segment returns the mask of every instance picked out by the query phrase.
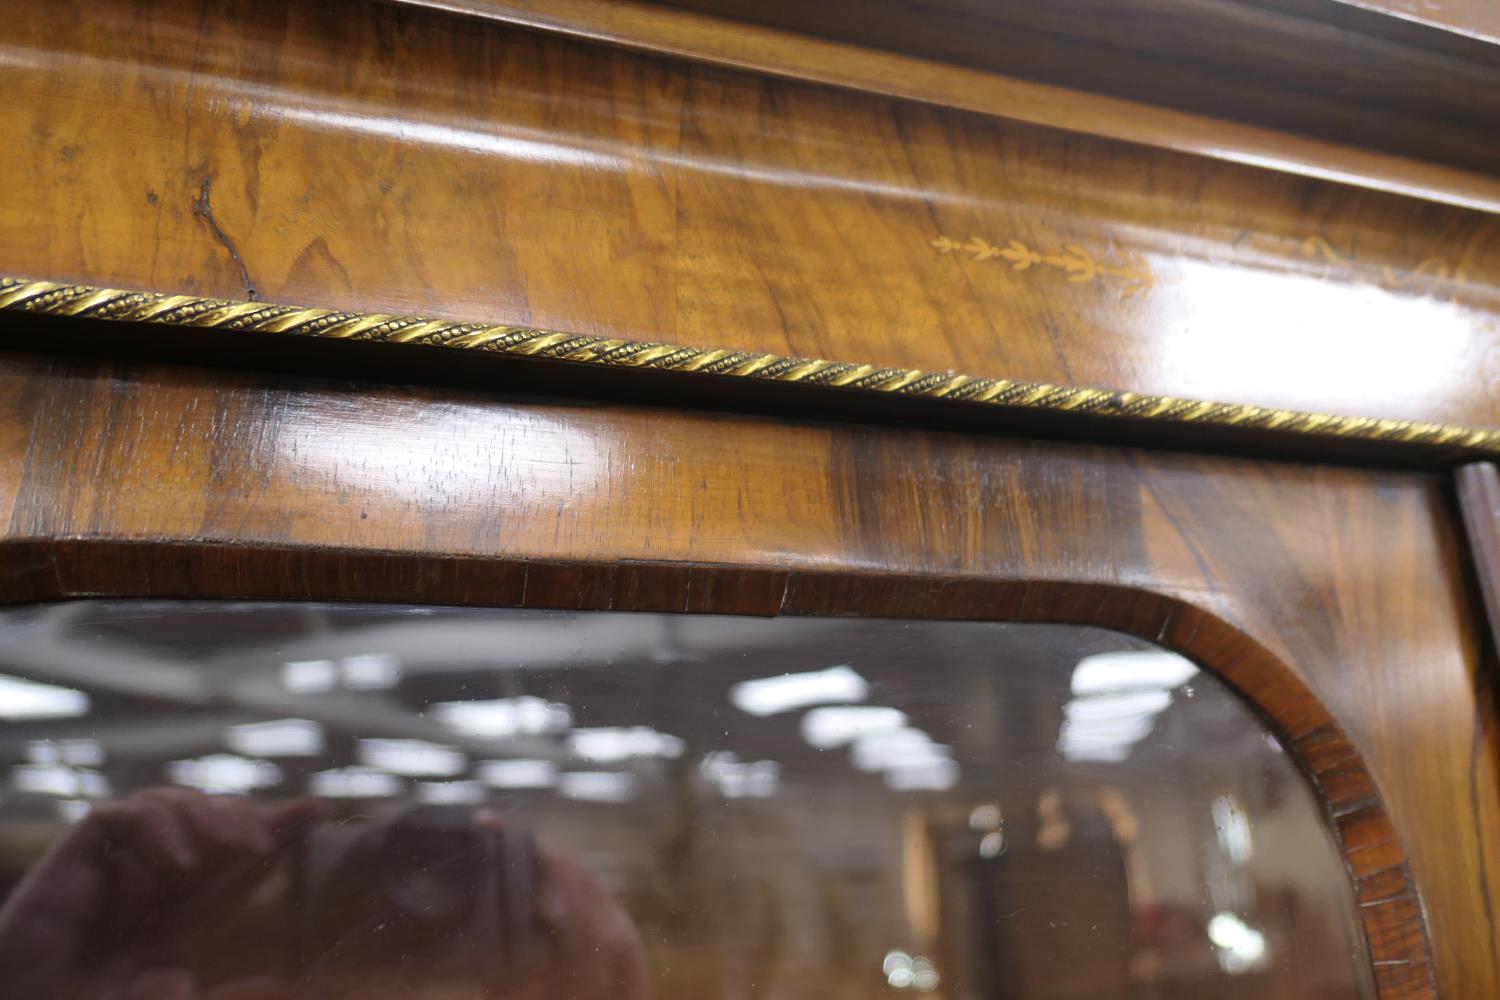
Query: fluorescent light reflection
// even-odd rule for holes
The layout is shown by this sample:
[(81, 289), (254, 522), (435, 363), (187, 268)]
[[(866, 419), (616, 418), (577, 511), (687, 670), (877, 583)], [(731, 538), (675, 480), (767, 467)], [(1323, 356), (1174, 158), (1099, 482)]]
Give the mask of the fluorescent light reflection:
[(768, 798), (774, 796), (779, 787), (780, 765), (774, 761), (768, 760), (741, 762), (735, 753), (724, 751), (717, 751), (706, 754), (699, 766), (699, 773), (726, 798)]
[(448, 782), (420, 782), (415, 785), (415, 798), (424, 804), (445, 805), (472, 805), (484, 802), (488, 796), (484, 786), (476, 781), (450, 781)]
[(12, 785), (17, 792), (63, 798), (108, 798), (112, 792), (107, 777), (97, 771), (78, 769), (56, 764), (29, 764), (16, 766), (11, 769)]
[(61, 764), (79, 767), (97, 767), (105, 762), (105, 753), (99, 743), (92, 738), (30, 741), (27, 745), (26, 756), (28, 762), (35, 764)]
[(892, 791), (944, 791), (955, 787), (959, 781), (960, 771), (958, 764), (951, 759), (935, 758), (921, 763), (903, 764), (888, 768), (884, 772), (884, 781)]
[(226, 732), (225, 743), (234, 752), (253, 757), (300, 757), (317, 756), (324, 753), (325, 743), (323, 729), (317, 722), (303, 719), (283, 719), (232, 726)]
[(558, 784), (558, 792), (563, 797), (580, 801), (611, 803), (621, 803), (629, 800), (634, 796), (636, 780), (634, 775), (627, 772), (591, 772), (575, 771), (560, 774)]
[(935, 743), (928, 734), (918, 729), (907, 727), (891, 731), (870, 733), (856, 739), (852, 746), (851, 759), (855, 767), (863, 771), (871, 772), (894, 768), (908, 768), (922, 766), (950, 759), (949, 748)]
[(743, 681), (730, 688), (730, 701), (739, 709), (755, 716), (765, 716), (818, 704), (862, 701), (868, 696), (869, 684), (848, 665), (840, 665), (819, 671), (783, 674), (779, 676)]
[(0, 719), (10, 720), (47, 719), (76, 717), (86, 715), (90, 708), (89, 696), (79, 690), (42, 683), (7, 675), (0, 675)]
[(864, 735), (901, 729), (907, 724), (907, 716), (895, 708), (875, 706), (825, 706), (811, 709), (802, 716), (801, 732), (805, 740), (816, 749), (825, 750), (845, 745)]
[(1218, 956), (1221, 967), (1228, 973), (1238, 974), (1250, 971), (1263, 965), (1268, 951), (1265, 935), (1232, 913), (1223, 912), (1213, 915), (1206, 927), (1209, 938), (1219, 949)]
[(401, 666), (395, 657), (385, 653), (354, 654), (339, 660), (322, 659), (288, 662), (282, 665), (281, 681), (284, 688), (293, 693), (308, 694), (326, 693), (339, 689), (362, 691), (388, 690), (395, 687), (401, 679)]
[(1166, 651), (1142, 650), (1096, 654), (1083, 658), (1074, 669), (1071, 685), (1073, 694), (1080, 696), (1150, 689), (1168, 689), (1175, 688), (1198, 674), (1198, 668), (1183, 657)]
[(309, 776), (308, 786), (310, 793), (318, 797), (354, 799), (395, 797), (401, 793), (405, 784), (397, 776), (373, 768), (352, 766), (346, 768), (321, 771)]
[(282, 685), (290, 692), (306, 694), (315, 693), (323, 693), (334, 690), (337, 685), (337, 666), (333, 660), (318, 660), (298, 661), (283, 663), (281, 674)]
[(684, 744), (680, 738), (642, 726), (630, 727), (612, 727), (580, 728), (573, 731), (568, 740), (573, 754), (585, 760), (601, 763), (612, 763), (632, 759), (665, 758), (675, 759), (683, 754)]
[(430, 707), (439, 722), (457, 732), (474, 737), (500, 739), (516, 736), (559, 732), (568, 729), (572, 722), (572, 714), (568, 705), (547, 702), (543, 699), (529, 696), (486, 700), (439, 702)]
[(482, 760), (476, 767), (477, 778), (491, 788), (508, 789), (549, 788), (556, 784), (558, 768), (553, 761), (541, 759)]
[(453, 747), (414, 739), (361, 739), (356, 742), (356, 756), (363, 765), (395, 774), (413, 777), (453, 777), (467, 768), (467, 759), (461, 751)]
[(229, 754), (216, 754), (199, 758), (169, 762), (166, 766), (167, 776), (173, 783), (196, 788), (209, 793), (244, 793), (277, 785), (282, 779), (281, 769), (273, 763)]
[(1154, 729), (1157, 716), (1173, 703), (1172, 691), (1200, 673), (1194, 665), (1182, 657), (1165, 651), (1147, 650), (1096, 654), (1080, 660), (1073, 673), (1070, 687), (1075, 697), (1064, 706), (1065, 717), (1056, 748), (1067, 761), (1117, 763), (1127, 759), (1136, 744)]

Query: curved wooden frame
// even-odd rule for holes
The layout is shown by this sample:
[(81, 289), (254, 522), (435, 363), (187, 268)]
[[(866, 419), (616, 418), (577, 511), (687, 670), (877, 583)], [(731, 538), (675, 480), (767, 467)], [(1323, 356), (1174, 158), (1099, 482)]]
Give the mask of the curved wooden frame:
[(1350, 877), (1380, 1000), (1415, 1000), (1436, 995), (1424, 914), (1406, 856), (1369, 771), (1345, 732), (1302, 680), (1270, 651), (1222, 619), (1180, 599), (1138, 588), (1051, 580), (1021, 580), (790, 570), (778, 568), (647, 562), (583, 563), (427, 556), (408, 553), (89, 540), (0, 542), (0, 558), (17, 570), (0, 585), (0, 602), (34, 602), (86, 597), (337, 600), (581, 610), (1017, 621), (1102, 627), (1133, 635), (1187, 656), (1222, 678), (1255, 708), (1307, 775), (1326, 814)]

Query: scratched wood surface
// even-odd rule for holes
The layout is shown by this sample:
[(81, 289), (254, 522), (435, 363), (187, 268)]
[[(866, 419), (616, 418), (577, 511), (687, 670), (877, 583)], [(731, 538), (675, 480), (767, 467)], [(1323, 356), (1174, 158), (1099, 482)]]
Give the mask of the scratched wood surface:
[(1, 139), (0, 271), (101, 284), (534, 325), (557, 329), (1326, 411), (1500, 426), (1500, 338), (1494, 284), (1500, 268), (1494, 215), (926, 105), (642, 55), (429, 11), (362, 3), (19, 0), (0, 26)]
[(0, 508), (9, 600), (97, 592), (470, 601), (495, 604), (816, 613), (995, 615), (1112, 622), (1188, 650), (1252, 691), (1286, 671), (1322, 705), (1266, 699), (1336, 804), (1369, 805), (1371, 790), (1336, 743), (1319, 749), (1322, 708), (1365, 761), (1388, 811), (1352, 808), (1344, 837), (1382, 952), (1383, 998), (1428, 996), (1414, 901), (1394, 868), (1404, 846), (1429, 920), (1436, 981), (1445, 997), (1500, 996), (1494, 912), (1500, 881), (1492, 861), (1500, 831), (1500, 759), (1478, 608), (1466, 582), (1460, 534), (1439, 475), (1246, 461), (914, 431), (600, 405), (516, 402), (482, 395), (9, 355), (0, 369)]

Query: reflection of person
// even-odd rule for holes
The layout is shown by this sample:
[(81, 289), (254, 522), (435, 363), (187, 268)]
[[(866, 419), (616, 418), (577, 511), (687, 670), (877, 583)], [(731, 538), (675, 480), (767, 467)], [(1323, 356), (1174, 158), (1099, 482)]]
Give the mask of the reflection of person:
[[(38, 861), (0, 909), (0, 979), (7, 997), (46, 1000), (371, 1000), (388, 995), (415, 999), (430, 995), (536, 1000), (564, 996), (585, 1000), (637, 1000), (645, 967), (635, 925), (609, 893), (574, 860), (542, 846), (536, 901), (537, 914), (550, 935), (546, 959), (534, 967), (454, 994), (451, 985), (431, 992), (406, 956), (393, 956), (394, 965), (312, 988), (267, 975), (199, 989), (188, 953), (188, 937), (224, 919), (268, 871), (271, 854), (317, 817), (320, 805), (309, 799), (271, 808), (244, 797), (212, 795), (180, 788), (155, 788), (97, 806)], [(499, 821), (482, 811), (475, 816), (478, 825)]]

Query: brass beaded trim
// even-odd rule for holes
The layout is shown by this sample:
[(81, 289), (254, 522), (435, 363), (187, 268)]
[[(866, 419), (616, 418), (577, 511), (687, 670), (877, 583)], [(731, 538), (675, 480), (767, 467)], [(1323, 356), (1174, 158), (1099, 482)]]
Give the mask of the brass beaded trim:
[(1447, 449), (1459, 452), (1500, 454), (1500, 431), (1422, 422), (1331, 415), (1003, 379), (995, 379), (777, 355), (570, 334), (523, 327), (476, 324), (92, 287), (0, 276), (0, 310), (82, 318), (153, 323), (196, 328), (435, 346), (630, 368), (646, 368), (891, 393), (899, 395), (1005, 406), (1037, 411), (1083, 413), (1106, 418), (1132, 418)]

